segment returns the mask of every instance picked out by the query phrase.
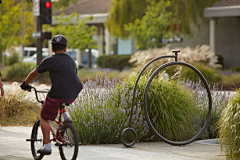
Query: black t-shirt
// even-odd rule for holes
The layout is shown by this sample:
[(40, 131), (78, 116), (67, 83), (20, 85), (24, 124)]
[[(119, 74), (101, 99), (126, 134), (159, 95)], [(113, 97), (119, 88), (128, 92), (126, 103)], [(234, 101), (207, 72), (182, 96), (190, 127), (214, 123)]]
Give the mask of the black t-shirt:
[(60, 99), (74, 99), (76, 98), (83, 87), (82, 83), (78, 77), (77, 74), (77, 70), (76, 65), (73, 59), (68, 55), (64, 53), (59, 53), (61, 54), (56, 54), (50, 57), (45, 59), (38, 65), (36, 69), (39, 73), (43, 73), (47, 71), (49, 71), (49, 73), (52, 85), (51, 89), (48, 94), (49, 98)]

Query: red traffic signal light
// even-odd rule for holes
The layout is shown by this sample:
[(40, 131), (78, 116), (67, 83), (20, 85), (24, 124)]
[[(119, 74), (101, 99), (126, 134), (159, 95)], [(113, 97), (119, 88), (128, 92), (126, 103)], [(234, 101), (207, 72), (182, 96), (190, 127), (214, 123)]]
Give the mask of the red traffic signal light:
[(51, 6), (51, 2), (46, 2), (46, 5), (45, 3), (46, 8), (50, 8)]
[(40, 0), (40, 12), (41, 24), (50, 24), (51, 26), (52, 18), (52, 13), (51, 13), (52, 11), (51, 0)]

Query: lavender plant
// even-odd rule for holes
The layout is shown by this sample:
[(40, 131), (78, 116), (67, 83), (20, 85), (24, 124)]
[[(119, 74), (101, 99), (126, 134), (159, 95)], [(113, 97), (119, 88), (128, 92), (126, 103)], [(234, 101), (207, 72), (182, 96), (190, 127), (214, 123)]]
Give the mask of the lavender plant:
[[(218, 83), (215, 83), (212, 88), (209, 86), (211, 91), (212, 101), (212, 107), (211, 118), (209, 123), (206, 129), (200, 137), (199, 139), (208, 139), (215, 138), (218, 136), (218, 132), (217, 123), (219, 119), (223, 109), (227, 106), (229, 100), (230, 94), (230, 92), (227, 93), (227, 92), (223, 90), (223, 85), (219, 90), (218, 86)], [(190, 80), (184, 81), (184, 80), (179, 83), (184, 83), (186, 87), (191, 89), (190, 90), (196, 95), (196, 99), (194, 100), (198, 103), (195, 105), (199, 106), (196, 109), (197, 113), (194, 117), (193, 122), (194, 120), (194, 126), (195, 130), (194, 133), (195, 135), (204, 124), (206, 120), (209, 109), (208, 108), (208, 100), (207, 92), (205, 88), (200, 82), (201, 81), (196, 82), (196, 83)]]
[[(133, 92), (126, 83), (121, 82), (123, 81), (117, 81), (114, 77), (111, 81), (107, 75), (104, 79), (100, 74), (100, 78), (96, 76), (96, 81), (89, 80), (84, 84), (84, 88), (79, 96), (73, 105), (69, 109), (71, 115), (75, 126), (78, 132), (80, 140), (83, 143), (91, 144), (108, 143), (120, 143), (120, 135), (123, 129), (128, 127), (128, 123), (130, 111), (132, 94)], [(138, 134), (138, 139), (141, 139), (148, 131), (146, 123), (143, 119), (141, 108), (136, 106), (134, 109), (133, 122), (133, 126)]]

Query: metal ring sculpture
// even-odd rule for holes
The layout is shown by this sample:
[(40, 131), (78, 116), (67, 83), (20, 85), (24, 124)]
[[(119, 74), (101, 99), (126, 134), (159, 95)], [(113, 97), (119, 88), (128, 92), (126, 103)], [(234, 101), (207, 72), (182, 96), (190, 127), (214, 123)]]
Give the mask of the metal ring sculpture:
[[(178, 52), (180, 52), (180, 50), (174, 50), (173, 53), (175, 53), (175, 56), (173, 55), (160, 56), (152, 60), (145, 65), (139, 74), (135, 83), (135, 84), (133, 92), (132, 106), (130, 116), (129, 123), (129, 127), (123, 130), (121, 136), (121, 140), (124, 146), (129, 147), (131, 147), (136, 143), (137, 139), (137, 134), (136, 132), (131, 126), (133, 114), (133, 110), (134, 106), (137, 102), (135, 102), (135, 96), (138, 83), (143, 73), (148, 66), (154, 62), (161, 59), (166, 58), (174, 58), (176, 62), (170, 62), (163, 65), (156, 69), (150, 77), (144, 92), (144, 102), (140, 103), (144, 105), (144, 114), (148, 124), (151, 129), (155, 134), (158, 137), (165, 142), (170, 144), (173, 145), (185, 145), (190, 143), (196, 140), (203, 132), (206, 128), (209, 122), (211, 116), (212, 106), (212, 99), (210, 89), (207, 82), (205, 78), (200, 71), (193, 66), (187, 63), (183, 62), (177, 61), (178, 56)], [(167, 139), (162, 136), (156, 131), (151, 122), (149, 119), (147, 108), (147, 94), (150, 84), (155, 76), (163, 69), (172, 65), (182, 65), (187, 67), (191, 69), (196, 73), (197, 73), (201, 80), (202, 80), (207, 91), (209, 103), (208, 110), (208, 115), (203, 127), (201, 129), (194, 137), (189, 140), (181, 142), (175, 142)], [(134, 134), (134, 138), (132, 142), (128, 143), (124, 141), (124, 136), (128, 131), (132, 132)]]

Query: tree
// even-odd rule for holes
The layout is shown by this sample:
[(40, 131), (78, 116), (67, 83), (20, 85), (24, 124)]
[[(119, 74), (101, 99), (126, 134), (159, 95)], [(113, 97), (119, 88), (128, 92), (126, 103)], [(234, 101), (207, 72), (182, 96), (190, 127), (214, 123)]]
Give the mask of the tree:
[[(135, 19), (140, 19), (144, 16), (147, 9), (147, 6), (151, 5), (151, 1), (159, 2), (163, 0), (140, 0), (142, 1), (136, 0), (113, 0), (111, 4), (111, 8), (109, 12), (109, 16), (107, 20), (106, 25), (111, 34), (119, 37), (126, 38), (129, 36), (129, 32), (125, 32), (124, 25), (130, 23), (134, 23)], [(192, 33), (190, 26), (193, 21), (195, 25), (199, 26), (199, 19), (204, 20), (203, 16), (203, 12), (204, 8), (210, 6), (215, 2), (220, 1), (218, 0), (164, 0), (165, 2), (170, 1), (172, 5), (167, 8), (167, 11), (172, 12), (172, 17), (169, 22), (169, 29), (174, 30), (176, 29), (176, 26), (178, 26), (180, 33), (187, 34), (191, 35)]]
[[(22, 27), (21, 15), (22, 17), (21, 10), (21, 1), (17, 0), (13, 0), (11, 1), (3, 2), (0, 6), (0, 11), (1, 9), (0, 16), (1, 20), (0, 27), (0, 32), (1, 30), (0, 37), (1, 37), (0, 52), (2, 54), (3, 51), (12, 46), (19, 46), (22, 42)], [(25, 33), (24, 39), (26, 45), (31, 43), (31, 35), (34, 29), (35, 29), (34, 20), (32, 12), (32, 7), (31, 3), (25, 3), (25, 9), (24, 13), (25, 21), (24, 25)], [(0, 58), (1, 60), (2, 56), (1, 54)]]
[(179, 27), (179, 31), (184, 34), (192, 35), (193, 34), (190, 27), (191, 22), (192, 22), (199, 27), (200, 26), (200, 22), (205, 21), (203, 14), (204, 8), (211, 6), (212, 6), (212, 4), (218, 1), (220, 0), (217, 0), (175, 0), (171, 0), (171, 4), (170, 10), (172, 11), (173, 15), (172, 19), (171, 20), (171, 25), (172, 29), (176, 29), (172, 27), (174, 27), (174, 24), (177, 24)]
[[(45, 29), (51, 31), (53, 35), (60, 34), (65, 35), (68, 40), (68, 48), (85, 50), (87, 46), (90, 48), (95, 48), (95, 41), (96, 40), (92, 39), (92, 34), (96, 31), (96, 27), (92, 26), (86, 26), (85, 20), (90, 20), (94, 17), (87, 18), (83, 20), (80, 20), (80, 15), (76, 13), (72, 13), (69, 17), (65, 18), (63, 14), (58, 17), (56, 17), (57, 24), (56, 25), (49, 28), (47, 27), (45, 27)], [(74, 19), (75, 24), (72, 24), (72, 20)]]
[(53, 2), (53, 7), (54, 11), (57, 10), (57, 11), (61, 11), (65, 9), (67, 7), (71, 5), (77, 4), (75, 3), (82, 1), (80, 0), (59, 0), (57, 1), (53, 1), (52, 4)]
[(172, 17), (172, 13), (171, 12), (167, 12), (167, 7), (169, 7), (171, 3), (168, 0), (167, 2), (161, 1), (157, 3), (153, 1), (152, 1), (151, 5), (147, 7), (147, 10), (145, 14), (141, 20), (139, 19), (135, 20), (135, 22), (127, 25), (125, 25), (125, 30), (129, 31), (131, 36), (135, 41), (136, 43), (136, 47), (141, 50), (143, 50), (149, 48), (153, 48), (157, 47), (159, 48), (163, 46), (163, 43), (160, 43), (162, 39), (165, 36), (167, 36), (167, 32), (171, 33), (172, 32), (168, 31), (169, 21)]
[(19, 44), (19, 40), (17, 36), (15, 35), (18, 35), (19, 29), (21, 27), (19, 19), (19, 15), (21, 15), (21, 9), (19, 5), (11, 6), (11, 2), (9, 3), (2, 3), (1, 8), (1, 23), (0, 27), (1, 33), (1, 44), (2, 50), (4, 50), (8, 47), (15, 44)]
[(129, 36), (129, 31), (128, 33), (125, 29), (124, 31), (124, 25), (129, 23), (133, 23), (135, 19), (141, 19), (145, 13), (146, 9), (146, 7), (149, 3), (148, 0), (112, 0), (111, 4), (111, 8), (109, 12), (109, 16), (106, 23), (106, 26), (111, 34), (115, 35), (122, 38), (125, 38)]

